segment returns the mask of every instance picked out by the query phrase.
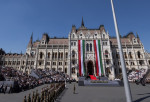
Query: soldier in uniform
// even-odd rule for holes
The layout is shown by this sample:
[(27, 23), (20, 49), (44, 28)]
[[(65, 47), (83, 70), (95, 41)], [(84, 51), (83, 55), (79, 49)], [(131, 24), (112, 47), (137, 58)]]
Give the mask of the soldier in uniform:
[(74, 83), (74, 88), (73, 92), (75, 95), (75, 91), (76, 89), (75, 84)]
[(24, 97), (24, 101), (22, 102), (27, 102), (26, 97), (25, 95)]

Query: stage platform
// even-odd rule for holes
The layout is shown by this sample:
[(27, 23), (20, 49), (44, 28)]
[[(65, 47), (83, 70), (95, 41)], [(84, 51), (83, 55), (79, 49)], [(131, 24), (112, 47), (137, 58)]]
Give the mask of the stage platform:
[[(121, 81), (115, 80), (111, 81), (106, 78), (102, 78), (99, 80), (95, 80), (87, 79), (84, 77), (80, 77), (78, 83), (79, 86), (97, 86), (110, 87), (118, 87), (123, 86), (123, 82)], [(105, 79), (105, 80), (104, 81), (104, 79)]]

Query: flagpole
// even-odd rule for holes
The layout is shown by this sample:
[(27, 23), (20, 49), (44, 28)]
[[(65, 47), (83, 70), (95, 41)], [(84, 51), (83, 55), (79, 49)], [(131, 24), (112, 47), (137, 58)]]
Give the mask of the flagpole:
[(121, 45), (120, 36), (117, 24), (116, 15), (115, 17), (115, 12), (113, 4), (113, 0), (111, 0), (111, 3), (113, 15), (115, 28), (117, 39), (119, 51), (121, 64), (123, 77), (125, 91), (126, 97), (126, 101), (128, 102), (132, 102), (132, 99), (130, 87), (128, 81), (126, 69), (124, 60), (122, 46)]

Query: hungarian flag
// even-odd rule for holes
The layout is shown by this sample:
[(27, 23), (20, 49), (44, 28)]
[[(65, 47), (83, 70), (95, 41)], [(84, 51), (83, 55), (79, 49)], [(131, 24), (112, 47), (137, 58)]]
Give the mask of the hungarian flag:
[(85, 76), (85, 67), (84, 63), (85, 49), (85, 43), (84, 45), (85, 41), (83, 40), (78, 40), (78, 59), (79, 63), (78, 61), (79, 65), (79, 75), (81, 76)]
[(100, 76), (104, 75), (102, 62), (101, 51), (101, 49), (100, 40), (94, 40), (94, 48), (95, 52), (96, 64), (96, 71), (97, 69), (96, 73), (97, 71), (96, 75), (99, 76)]

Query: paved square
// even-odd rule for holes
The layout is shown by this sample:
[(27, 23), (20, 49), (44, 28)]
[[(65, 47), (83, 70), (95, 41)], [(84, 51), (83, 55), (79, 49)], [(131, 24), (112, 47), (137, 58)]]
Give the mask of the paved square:
[[(71, 83), (73, 84), (67, 84), (67, 86), (66, 88), (61, 95), (57, 98), (56, 102), (126, 102), (125, 96), (124, 87), (103, 87), (85, 86), (78, 86), (78, 84), (76, 83)], [(134, 84), (130, 83), (132, 93), (133, 101), (134, 102), (150, 102), (150, 85), (143, 86)], [(28, 94), (31, 93), (37, 89), (38, 89), (40, 93), (41, 88), (48, 85), (43, 85), (34, 89), (19, 93), (7, 94), (0, 93), (0, 102), (23, 102), (23, 97)], [(74, 85), (75, 84), (76, 88), (76, 92), (74, 95), (73, 92)]]
[[(67, 88), (66, 89), (57, 100), (57, 102), (126, 102), (125, 96), (124, 87), (101, 87), (85, 86), (78, 86), (76, 83), (71, 83), (73, 84), (67, 84)], [(144, 86), (134, 84), (130, 84), (132, 92), (133, 101), (136, 102), (150, 102), (150, 85)], [(73, 94), (73, 88), (74, 84), (76, 85), (76, 94)]]

